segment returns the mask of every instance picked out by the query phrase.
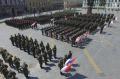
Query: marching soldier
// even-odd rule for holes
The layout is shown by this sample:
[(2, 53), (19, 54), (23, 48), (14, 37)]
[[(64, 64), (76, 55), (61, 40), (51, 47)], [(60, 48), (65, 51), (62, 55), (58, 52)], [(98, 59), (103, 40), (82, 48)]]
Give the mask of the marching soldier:
[(23, 69), (23, 73), (26, 78), (27, 79), (29, 79), (28, 73), (29, 75), (28, 65), (24, 65)]
[(63, 61), (64, 65), (66, 61), (67, 61), (68, 57), (66, 54), (63, 59)]
[(49, 60), (50, 62), (52, 58), (52, 51), (50, 47), (49, 50), (46, 52), (48, 52)]
[(38, 59), (40, 66), (41, 70), (43, 67), (42, 68), (43, 60), (42, 55), (40, 53)]
[(14, 37), (11, 35), (10, 39), (12, 43), (13, 47), (14, 45)]
[(14, 58), (14, 64), (17, 70), (19, 71), (20, 65), (20, 59), (15, 57)]
[(49, 43), (47, 43), (46, 48), (47, 52), (50, 48), (50, 47)]
[(44, 53), (45, 49), (44, 44), (41, 48), (42, 53)]
[(43, 55), (45, 64), (46, 66), (48, 61), (47, 58), (47, 53), (44, 51)]
[(13, 62), (12, 57), (14, 56), (11, 55), (8, 60), (8, 62), (11, 68), (12, 66), (13, 68)]
[(53, 55), (55, 59), (56, 57), (56, 49), (57, 51), (56, 45), (54, 45), (53, 50)]
[(70, 50), (67, 57), (67, 59), (68, 59), (72, 58), (72, 54)]
[(40, 47), (43, 47), (44, 45), (42, 41), (41, 40)]
[(60, 69), (60, 74), (63, 75), (63, 72), (62, 74), (61, 70), (63, 67), (64, 62), (63, 64), (63, 58), (61, 58), (58, 64), (58, 66)]

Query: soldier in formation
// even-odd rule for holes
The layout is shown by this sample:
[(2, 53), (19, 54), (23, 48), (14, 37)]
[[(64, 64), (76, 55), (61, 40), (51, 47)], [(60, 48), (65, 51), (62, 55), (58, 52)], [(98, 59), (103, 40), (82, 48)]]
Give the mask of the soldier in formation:
[(42, 65), (44, 62), (46, 66), (48, 64), (48, 60), (51, 61), (52, 61), (52, 57), (56, 58), (57, 56), (56, 57), (57, 51), (56, 44), (52, 49), (49, 44), (48, 42), (46, 46), (45, 46), (41, 40), (40, 45), (37, 40), (38, 39), (33, 40), (32, 38), (28, 38), (27, 36), (22, 35), (18, 33), (19, 34), (15, 34), (14, 36), (11, 35), (10, 39), (12, 43), (13, 45), (14, 43), (14, 47), (15, 46), (28, 53), (28, 54), (33, 56), (33, 57), (38, 59), (41, 69), (42, 67), (43, 69)]
[(19, 72), (22, 71), (22, 72), (25, 76), (27, 79), (28, 79), (28, 73), (29, 75), (28, 69), (28, 65), (26, 64), (25, 63), (22, 67), (20, 64), (20, 59), (15, 56), (14, 58), (11, 54), (8, 53), (6, 49), (5, 49), (1, 51), (0, 52), (0, 53), (2, 56), (3, 59), (2, 61), (0, 58), (0, 72), (4, 74), (3, 75), (7, 78), (5, 79), (16, 79), (16, 73), (12, 71), (7, 69), (8, 67), (8, 66), (3, 64), (3, 60), (4, 60), (5, 62), (9, 64), (10, 67), (15, 69)]
[(17, 28), (21, 30), (29, 28), (31, 28), (31, 25), (35, 22), (33, 20), (29, 20), (19, 19), (12, 19), (10, 20), (6, 20), (5, 23), (10, 26)]
[[(97, 14), (86, 15), (88, 14), (81, 14), (76, 16), (78, 17), (71, 17), (66, 19), (68, 20), (63, 19), (65, 18), (58, 20), (55, 21), (55, 25), (51, 27), (42, 28), (42, 34), (46, 36), (48, 36), (52, 38), (58, 39), (62, 41), (65, 41), (72, 44), (70, 45), (72, 46), (76, 45), (75, 40), (78, 39), (76, 38), (80, 36), (84, 36), (84, 34), (88, 32), (91, 34), (91, 33), (95, 33), (95, 32), (99, 26), (101, 28), (100, 31), (100, 33), (102, 33), (106, 22), (107, 24), (108, 22), (108, 26), (110, 23), (112, 19), (113, 21), (114, 14), (108, 14), (102, 15), (104, 14), (99, 14), (95, 13)], [(84, 42), (83, 40), (82, 42)]]

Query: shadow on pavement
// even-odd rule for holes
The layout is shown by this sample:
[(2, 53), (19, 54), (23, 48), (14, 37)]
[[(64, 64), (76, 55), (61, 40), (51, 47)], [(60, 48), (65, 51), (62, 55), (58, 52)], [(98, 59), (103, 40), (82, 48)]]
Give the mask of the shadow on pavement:
[(71, 76), (68, 78), (65, 79), (83, 79), (87, 78), (87, 77), (81, 74), (77, 73), (76, 74)]
[(46, 70), (46, 72), (50, 72), (48, 71), (51, 70), (51, 68), (49, 67), (43, 67), (44, 70)]
[(80, 65), (78, 64), (72, 64), (73, 67), (80, 67)]
[(51, 62), (56, 63), (60, 62), (57, 60), (52, 60)]
[(29, 79), (38, 79), (40, 78), (36, 77), (29, 76)]
[(50, 67), (57, 66), (55, 64), (51, 63), (52, 64), (48, 64), (46, 65)]

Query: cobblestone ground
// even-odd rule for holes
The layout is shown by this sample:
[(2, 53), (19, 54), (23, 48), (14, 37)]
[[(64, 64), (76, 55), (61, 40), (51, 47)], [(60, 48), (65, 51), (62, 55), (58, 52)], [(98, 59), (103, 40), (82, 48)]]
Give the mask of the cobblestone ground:
[[(41, 31), (39, 30), (28, 29), (22, 31), (12, 27), (10, 27), (3, 23), (0, 23), (0, 47), (2, 47), (8, 50), (8, 52), (9, 52), (15, 56), (19, 57), (20, 58), (22, 62), (26, 62), (29, 66), (30, 74), (31, 79), (120, 79), (120, 64), (119, 60), (120, 58), (120, 36), (119, 38), (120, 30), (120, 19), (119, 15), (120, 13), (114, 12), (108, 12), (111, 13), (116, 13), (114, 14), (118, 17), (118, 21), (114, 22), (115, 23), (110, 25), (113, 27), (109, 28), (108, 27), (104, 29), (104, 34), (99, 34), (99, 32), (96, 33), (96, 34), (88, 36), (93, 40), (87, 45), (86, 45), (85, 49), (75, 48), (76, 47), (71, 47), (71, 45), (65, 42), (60, 42), (62, 41), (57, 40), (44, 36), (41, 35)], [(51, 65), (47, 66), (44, 65), (45, 68), (46, 66), (46, 70), (42, 69), (40, 69), (38, 61), (34, 58), (26, 53), (13, 46), (12, 45), (9, 39), (10, 35), (17, 34), (15, 33), (20, 33), (25, 35), (29, 37), (36, 38), (38, 41), (39, 43), (41, 40), (46, 44), (48, 41), (52, 47), (55, 43), (57, 46), (57, 54), (59, 57), (63, 57), (64, 55), (68, 53), (69, 49), (70, 50), (73, 52), (73, 56), (77, 57), (77, 62), (78, 66), (74, 67), (75, 69), (71, 71), (71, 73), (70, 78), (66, 78), (65, 76), (61, 76), (59, 72), (59, 68), (57, 67), (57, 63), (53, 62), (48, 63)], [(24, 75), (18, 73), (14, 70), (17, 74), (17, 77), (20, 79), (25, 79)], [(39, 24), (39, 28), (46, 26), (48, 25), (44, 25), (40, 26)], [(82, 10), (83, 14), (85, 11)], [(98, 11), (94, 11), (94, 12), (98, 12)], [(101, 11), (99, 11), (99, 12), (103, 12)], [(2, 79), (1, 76), (0, 79)]]

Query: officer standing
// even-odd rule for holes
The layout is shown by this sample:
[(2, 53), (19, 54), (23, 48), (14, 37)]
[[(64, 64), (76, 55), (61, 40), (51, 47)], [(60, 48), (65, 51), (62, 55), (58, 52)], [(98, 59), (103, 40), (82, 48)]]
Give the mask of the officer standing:
[(24, 65), (23, 69), (23, 73), (26, 78), (27, 79), (29, 79), (28, 73), (29, 75), (28, 66), (29, 65)]
[(61, 70), (63, 67), (63, 58), (61, 58), (58, 64), (58, 66), (60, 69), (60, 74), (63, 75), (63, 72), (62, 74)]
[(72, 58), (72, 54), (70, 50), (67, 57), (68, 59)]
[(52, 51), (50, 47), (47, 52), (49, 53), (47, 53), (49, 57), (49, 61), (53, 60), (52, 59)]
[(45, 50), (43, 54), (45, 64), (46, 66), (48, 61), (47, 58), (47, 54)]
[(11, 35), (10, 39), (12, 43), (13, 47), (14, 45), (14, 37)]
[(40, 66), (41, 70), (43, 67), (42, 68), (43, 60), (42, 55), (40, 53), (38, 59)]
[(56, 45), (54, 45), (53, 50), (53, 55), (55, 59), (56, 57), (56, 49), (57, 51)]
[(10, 55), (9, 59), (8, 57), (8, 62), (11, 68), (12, 66), (13, 68), (13, 62), (12, 57), (14, 56)]

